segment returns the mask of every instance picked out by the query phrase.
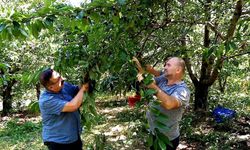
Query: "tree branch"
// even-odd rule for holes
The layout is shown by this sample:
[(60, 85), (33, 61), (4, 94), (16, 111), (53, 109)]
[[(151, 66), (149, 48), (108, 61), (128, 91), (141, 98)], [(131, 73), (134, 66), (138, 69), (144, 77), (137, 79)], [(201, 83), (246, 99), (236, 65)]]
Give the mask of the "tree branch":
[(199, 85), (198, 84), (198, 80), (196, 76), (194, 74), (191, 68), (191, 66), (190, 59), (187, 57), (182, 58), (184, 59), (187, 70), (192, 81), (195, 86)]
[(217, 78), (219, 74), (219, 71), (222, 67), (224, 59), (220, 58), (222, 59), (219, 59), (217, 60), (214, 68), (212, 73), (211, 74), (210, 78), (209, 79), (205, 81), (207, 85), (211, 86), (215, 81)]
[(233, 17), (232, 16), (231, 22), (229, 28), (227, 32), (226, 40), (230, 40), (233, 36), (236, 28), (237, 23), (242, 13), (242, 2), (243, 4), (242, 0), (238, 0), (236, 4), (236, 5)]
[(228, 56), (223, 58), (224, 60), (229, 59), (240, 56), (247, 54), (250, 54), (250, 51), (246, 51), (246, 52), (239, 53), (234, 55)]
[(215, 26), (210, 23), (207, 23), (207, 24), (211, 30), (215, 32), (224, 42), (225, 38), (218, 30), (217, 30)]
[(171, 20), (167, 18), (165, 18), (163, 22), (161, 24), (155, 23), (156, 24), (151, 24), (151, 27), (154, 29), (158, 29), (163, 28), (169, 24), (170, 22), (171, 24)]
[[(202, 83), (204, 83), (205, 80), (207, 80), (209, 76), (211, 71), (211, 67), (209, 61), (210, 63), (209, 59), (212, 57), (207, 58), (206, 59), (203, 55), (202, 60), (200, 75), (200, 80), (198, 80)], [(210, 44), (210, 30), (208, 28), (208, 24), (205, 24), (204, 29), (204, 39), (203, 37), (204, 41), (203, 44), (205, 48), (209, 48)], [(206, 20), (208, 23), (211, 19), (211, 14), (209, 12), (211, 8), (210, 9), (211, 1), (212, 0), (207, 0), (205, 4), (204, 3), (205, 14), (207, 15)]]
[(241, 15), (243, 15), (250, 14), (250, 10), (249, 10), (242, 12)]
[[(194, 85), (197, 86), (198, 84), (198, 80), (196, 76), (194, 74), (191, 68), (191, 65), (190, 60), (187, 56), (186, 54), (184, 58), (183, 58), (185, 62), (186, 67), (190, 77)], [(186, 47), (186, 39), (184, 35), (182, 38), (181, 36), (181, 43), (183, 47)]]

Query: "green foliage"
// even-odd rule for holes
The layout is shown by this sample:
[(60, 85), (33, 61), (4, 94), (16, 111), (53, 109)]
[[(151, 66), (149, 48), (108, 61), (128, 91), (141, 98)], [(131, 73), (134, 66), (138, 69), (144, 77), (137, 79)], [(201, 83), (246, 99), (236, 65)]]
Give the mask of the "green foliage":
[[(8, 121), (6, 125), (6, 129), (2, 132), (1, 136), (5, 136), (18, 135), (28, 134), (28, 132), (33, 132), (39, 130), (37, 129), (41, 129), (41, 124), (39, 125), (40, 124), (35, 124), (31, 122), (19, 123), (18, 120), (11, 120), (9, 121)], [(16, 138), (18, 138), (17, 136)]]
[(85, 93), (84, 96), (84, 100), (82, 104), (81, 111), (81, 118), (82, 124), (88, 129), (86, 130), (90, 130), (91, 126), (92, 125), (96, 124), (98, 121), (97, 116), (98, 118), (96, 110), (95, 101), (94, 95), (90, 95), (87, 93)]
[[(155, 150), (156, 149), (166, 149), (166, 144), (170, 144), (168, 137), (161, 133), (169, 130), (169, 129), (164, 123), (167, 121), (168, 117), (159, 110), (156, 107), (160, 105), (160, 102), (153, 97), (153, 96), (156, 92), (156, 91), (152, 89), (148, 89), (144, 87), (142, 87), (141, 92), (140, 91), (142, 98), (139, 104), (141, 105), (146, 103), (150, 105), (147, 109), (151, 114), (155, 116), (155, 120), (154, 123), (155, 127), (154, 131), (149, 130), (149, 135), (147, 139), (147, 145), (149, 146), (153, 146)], [(154, 80), (152, 75), (145, 74), (144, 77), (143, 82), (144, 86), (151, 84)], [(153, 136), (154, 134), (156, 138), (154, 139), (153, 140)]]
[(18, 149), (25, 149), (29, 150), (36, 149), (45, 149), (45, 148), (42, 143), (41, 134), (41, 123), (36, 123), (29, 121), (25, 121), (23, 122), (19, 120), (15, 119), (13, 120), (11, 120), (5, 123), (3, 127), (0, 128), (0, 140), (1, 148), (8, 149), (16, 149), (18, 146)]
[(31, 102), (27, 107), (28, 108), (28, 112), (30, 112), (32, 114), (39, 114), (40, 112), (39, 106), (39, 102), (35, 101)]
[(41, 124), (35, 124), (31, 122), (27, 122), (21, 123), (17, 120), (11, 120), (6, 123), (6, 127), (3, 129), (1, 129), (0, 136), (1, 137), (10, 138), (10, 136), (12, 140), (15, 141), (29, 135), (29, 133), (40, 131), (41, 131)]
[(22, 76), (21, 80), (24, 85), (29, 86), (33, 85), (34, 86), (35, 84), (39, 84), (39, 76), (41, 72), (41, 71), (45, 69), (44, 67), (40, 68), (36, 69), (38, 70), (34, 70), (34, 72), (30, 73), (32, 72), (26, 72), (22, 74)]
[[(150, 84), (154, 81), (153, 76), (154, 75), (148, 74), (144, 74), (143, 77), (144, 77), (143, 82), (145, 85), (149, 85)], [(154, 93), (153, 92), (153, 94), (154, 94)], [(151, 95), (152, 95), (152, 94), (151, 93)]]
[(87, 148), (89, 150), (95, 149), (100, 150), (102, 150), (107, 149), (108, 145), (106, 142), (106, 138), (104, 134), (97, 134), (99, 135), (95, 135), (94, 140), (94, 142), (88, 145)]

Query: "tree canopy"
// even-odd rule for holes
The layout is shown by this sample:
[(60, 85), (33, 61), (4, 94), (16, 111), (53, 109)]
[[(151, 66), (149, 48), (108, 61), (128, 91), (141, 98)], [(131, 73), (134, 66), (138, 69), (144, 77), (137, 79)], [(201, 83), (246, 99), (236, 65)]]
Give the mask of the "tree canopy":
[(240, 0), (227, 2), (206, 0), (202, 1), (197, 0), (187, 1), (175, 0), (177, 1), (162, 0), (158, 1), (146, 0), (137, 1), (131, 0), (110, 0), (104, 1), (100, 0), (96, 0), (89, 3), (82, 3), (81, 7), (74, 7), (58, 1), (39, 0), (34, 2), (26, 3), (28, 1), (18, 1), (19, 5), (15, 5), (14, 2), (5, 2), (1, 4), (2, 13), (0, 18), (1, 60), (0, 66), (1, 72), (1, 86), (4, 87), (2, 93), (11, 97), (10, 90), (13, 85), (20, 79), (26, 83), (37, 83), (38, 72), (44, 66), (49, 66), (54, 65), (57, 70), (59, 70), (69, 76), (69, 72), (73, 72), (77, 71), (82, 73), (74, 75), (75, 79), (83, 76), (88, 75), (90, 79), (102, 84), (107, 89), (111, 89), (112, 92), (129, 91), (135, 88), (136, 69), (130, 59), (134, 56), (138, 57), (144, 64), (149, 63), (154, 64), (163, 63), (166, 58), (173, 55), (183, 57), (191, 80), (195, 88), (195, 109), (201, 109), (205, 110), (207, 107), (207, 99), (209, 88), (218, 78), (225, 62), (232, 61), (239, 56), (249, 55), (249, 1)]

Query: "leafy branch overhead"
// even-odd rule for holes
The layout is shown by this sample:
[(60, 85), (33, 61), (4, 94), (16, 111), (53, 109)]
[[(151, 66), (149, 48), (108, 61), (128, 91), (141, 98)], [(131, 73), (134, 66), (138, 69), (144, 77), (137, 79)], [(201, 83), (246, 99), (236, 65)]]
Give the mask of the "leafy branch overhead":
[[(50, 42), (60, 46), (56, 48), (56, 53), (53, 53), (56, 58), (54, 63), (58, 70), (64, 71), (68, 69), (78, 71), (85, 73), (89, 73), (91, 79), (100, 80), (113, 76), (119, 84), (116, 89), (118, 91), (129, 91), (135, 79), (136, 70), (131, 62), (132, 56), (137, 56), (144, 59), (145, 63), (156, 64), (173, 55), (184, 57), (189, 75), (197, 90), (200, 87), (206, 87), (202, 92), (207, 93), (206, 89), (216, 81), (225, 61), (244, 55), (249, 53), (249, 2), (241, 0), (233, 1), (228, 1), (226, 4), (221, 1), (175, 1), (161, 0), (157, 1), (147, 0), (136, 1), (132, 0), (114, 1), (99, 1), (99, 0), (84, 4), (80, 7), (74, 7), (54, 1), (45, 0), (34, 2), (26, 7), (6, 8), (2, 7), (4, 12), (0, 19), (0, 32), (1, 46), (4, 42), (17, 39), (26, 41), (34, 37), (39, 39), (45, 32), (49, 35), (53, 35), (54, 39)], [(198, 91), (197, 96), (206, 98), (206, 96), (201, 96)]]

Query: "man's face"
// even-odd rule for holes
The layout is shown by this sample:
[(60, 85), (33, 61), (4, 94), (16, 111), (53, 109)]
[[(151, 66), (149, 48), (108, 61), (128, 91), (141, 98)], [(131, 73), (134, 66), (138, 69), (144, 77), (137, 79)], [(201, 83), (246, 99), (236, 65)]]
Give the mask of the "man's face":
[(167, 60), (164, 67), (164, 70), (166, 77), (170, 77), (175, 75), (177, 71), (178, 67), (176, 64), (177, 64), (177, 60), (173, 58), (172, 58), (168, 60)]
[(52, 75), (50, 79), (51, 84), (49, 85), (48, 86), (49, 90), (56, 93), (60, 91), (62, 89), (63, 85), (63, 80), (60, 74), (57, 72), (53, 70)]

